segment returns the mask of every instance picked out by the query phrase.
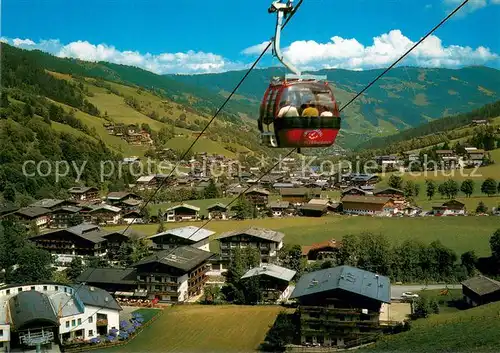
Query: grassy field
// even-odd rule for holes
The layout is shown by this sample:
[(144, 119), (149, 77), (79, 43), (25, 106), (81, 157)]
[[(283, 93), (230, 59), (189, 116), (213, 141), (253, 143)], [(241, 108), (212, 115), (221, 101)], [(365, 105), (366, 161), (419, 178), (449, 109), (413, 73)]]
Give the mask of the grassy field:
[(423, 353), (434, 352), (438, 353), (451, 352), (461, 353), (476, 352), (498, 352), (500, 344), (500, 322), (499, 318), (500, 302), (498, 302), (471, 309), (456, 312), (433, 315), (426, 319), (420, 319), (413, 322), (411, 331), (391, 336), (387, 336), (373, 346), (362, 350), (368, 352), (386, 352)]
[[(455, 251), (459, 254), (469, 250), (475, 250), (478, 256), (490, 256), (489, 239), (496, 229), (500, 228), (500, 219), (496, 217), (431, 217), (409, 218), (357, 217), (341, 216), (329, 216), (320, 218), (299, 217), (278, 219), (270, 218), (236, 221), (238, 220), (218, 221), (212, 221), (205, 228), (215, 231), (214, 238), (222, 232), (241, 229), (251, 226), (263, 227), (281, 231), (285, 234), (284, 242), (306, 245), (330, 239), (342, 239), (343, 235), (365, 232), (376, 232), (385, 234), (392, 243), (396, 244), (409, 239), (415, 239), (427, 243), (438, 240)], [(158, 227), (157, 223), (148, 225), (133, 225), (132, 228), (149, 235), (155, 234)], [(190, 225), (199, 226), (204, 222), (172, 223), (165, 223), (166, 228), (173, 228)], [(212, 242), (211, 251), (217, 251), (217, 242)], [(122, 229), (123, 227), (109, 227), (113, 229)]]
[(267, 332), (282, 308), (278, 306), (210, 306), (186, 305), (167, 308), (161, 316), (127, 345), (101, 351), (103, 352), (232, 352), (230, 353), (256, 351), (259, 345), (263, 342)]

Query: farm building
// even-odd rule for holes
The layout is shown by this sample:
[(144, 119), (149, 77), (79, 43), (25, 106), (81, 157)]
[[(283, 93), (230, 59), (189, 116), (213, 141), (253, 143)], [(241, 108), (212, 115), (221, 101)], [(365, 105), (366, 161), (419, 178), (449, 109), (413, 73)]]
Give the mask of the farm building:
[(319, 344), (323, 346), (332, 346), (340, 348), (357, 345), (375, 340), (381, 332), (380, 321), (380, 310), (383, 303), (390, 303), (390, 282), (387, 277), (349, 266), (340, 266), (338, 267), (325, 269), (305, 274), (298, 281), (290, 299), (296, 299), (299, 303), (298, 312), (300, 316), (301, 336), (300, 340), (303, 345), (310, 344)]
[(432, 214), (436, 216), (450, 216), (465, 215), (466, 213), (466, 209), (465, 204), (457, 200), (450, 200), (440, 205), (436, 205), (432, 207)]
[(471, 306), (476, 306), (498, 301), (500, 301), (500, 282), (489, 278), (483, 275), (479, 275), (468, 279), (462, 283), (462, 289), (464, 300)]
[(291, 203), (307, 203), (310, 199), (315, 198), (319, 198), (321, 195), (321, 188), (316, 188), (310, 189), (302, 187), (303, 188), (286, 188), (280, 189), (280, 193), (282, 201), (287, 201)]
[(186, 226), (165, 231), (148, 237), (153, 243), (152, 249), (157, 251), (161, 250), (172, 249), (181, 246), (189, 245), (201, 250), (209, 251), (209, 246), (210, 236), (216, 233), (210, 230), (193, 226)]
[(228, 207), (225, 205), (221, 203), (217, 203), (207, 207), (208, 214), (208, 218), (210, 219), (221, 220), (225, 220), (229, 218), (228, 215)]
[(405, 198), (404, 191), (403, 191), (399, 189), (389, 187), (387, 188), (381, 189), (373, 191), (373, 195), (379, 197), (387, 197), (392, 199), (396, 201), (397, 200), (404, 200)]
[(386, 197), (364, 196), (355, 196), (347, 195), (342, 198), (342, 202), (343, 212), (347, 214), (362, 215), (368, 215), (387, 214), (391, 213), (395, 211), (394, 203), (392, 199)]
[(100, 197), (99, 196), (99, 191), (100, 190), (95, 187), (88, 187), (83, 186), (79, 187), (73, 187), (69, 189), (68, 189), (71, 199), (76, 201), (79, 202), (83, 201), (88, 202), (97, 202), (101, 201)]
[(335, 258), (338, 253), (339, 249), (340, 249), (341, 243), (336, 241), (335, 239), (331, 239), (326, 241), (317, 243), (310, 245), (302, 246), (302, 256), (309, 261), (323, 260), (328, 259)]
[(108, 334), (112, 328), (119, 329), (119, 313), (122, 309), (109, 292), (102, 289), (85, 285), (81, 286), (66, 285), (54, 283), (38, 283), (34, 284), (0, 286), (0, 304), (2, 308), (0, 315), (0, 345), (5, 352), (30, 349), (41, 351), (50, 351), (58, 343), (78, 339), (86, 341), (98, 336)]
[(88, 211), (87, 214), (90, 218), (90, 222), (101, 225), (109, 225), (118, 224), (122, 216), (121, 212), (121, 208), (105, 204), (100, 204), (102, 205), (97, 205), (92, 208), (92, 210)]
[(372, 192), (370, 191), (365, 190), (360, 187), (349, 187), (345, 189), (344, 188), (341, 192), (341, 195), (342, 197), (348, 195), (363, 196), (367, 196), (372, 195)]
[(137, 201), (142, 202), (142, 198), (140, 196), (130, 192), (125, 192), (119, 191), (121, 192), (112, 192), (108, 193), (106, 197), (106, 201), (110, 204), (114, 206), (119, 206), (124, 202), (129, 200), (133, 200)]
[(265, 302), (269, 302), (274, 303), (287, 300), (291, 293), (292, 289), (289, 282), (294, 278), (296, 271), (272, 264), (262, 264), (261, 266), (250, 269), (241, 277), (242, 280), (250, 278), (258, 277), (264, 303)]
[(165, 216), (166, 222), (192, 221), (195, 221), (199, 219), (199, 214), (200, 208), (198, 207), (183, 203), (178, 205), (171, 207), (166, 210)]
[(221, 258), (223, 262), (229, 263), (233, 253), (233, 249), (238, 248), (243, 248), (249, 246), (255, 247), (260, 251), (262, 263), (271, 263), (276, 262), (278, 255), (278, 251), (282, 248), (284, 235), (283, 233), (263, 228), (251, 227), (246, 229), (223, 233), (216, 238), (220, 242)]
[(313, 204), (308, 203), (304, 204), (299, 207), (299, 211), (302, 216), (309, 217), (320, 217), (326, 214), (328, 210), (328, 205), (324, 204)]

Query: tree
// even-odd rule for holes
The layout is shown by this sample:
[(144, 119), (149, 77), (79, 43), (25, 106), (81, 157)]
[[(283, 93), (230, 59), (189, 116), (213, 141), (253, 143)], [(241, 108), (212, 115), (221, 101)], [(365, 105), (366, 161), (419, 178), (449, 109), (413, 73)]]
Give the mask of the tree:
[(23, 110), (23, 116), (31, 118), (35, 115), (34, 114), (32, 106), (31, 107), (30, 103), (25, 103)]
[(403, 189), (405, 197), (410, 198), (414, 196), (416, 196), (415, 190), (417, 184), (411, 180), (409, 180), (404, 183), (404, 187)]
[(19, 262), (16, 269), (13, 271), (12, 276), (15, 279), (16, 283), (22, 283), (50, 281), (53, 277), (54, 267), (52, 267), (54, 260), (51, 254), (47, 251), (37, 248), (33, 245), (29, 244), (19, 250)]
[(415, 303), (414, 312), (413, 316), (416, 318), (426, 318), (429, 316), (430, 312), (430, 308), (429, 303), (427, 297), (423, 296), (418, 299)]
[(438, 191), (442, 198), (447, 197), (448, 193), (446, 182), (438, 185)]
[(466, 269), (468, 277), (472, 276), (475, 272), (478, 260), (477, 256), (473, 250), (472, 251), (468, 251), (463, 253), (461, 256), (461, 265)]
[(287, 268), (291, 269), (297, 272), (296, 277), (299, 278), (304, 270), (304, 264), (302, 260), (302, 250), (300, 245), (296, 244), (285, 244), (280, 250), (278, 255), (283, 266)]
[(452, 179), (449, 179), (445, 182), (447, 194), (450, 199), (453, 198), (455, 198), (457, 195), (459, 190), (459, 186), (457, 182), (456, 181)]
[(489, 241), (492, 254), (492, 256), (499, 264), (500, 262), (500, 228), (495, 231), (495, 232)]
[(163, 218), (162, 216), (160, 219), (159, 217), (159, 224), (157, 229), (157, 233), (161, 233), (165, 231), (166, 230)]
[(432, 180), (427, 180), (425, 181), (426, 185), (426, 194), (429, 200), (431, 200), (435, 194), (436, 190), (436, 185), (434, 181)]
[(485, 194), (489, 197), (493, 195), (497, 192), (497, 185), (496, 181), (492, 178), (488, 178), (482, 183), (481, 188), (481, 192)]
[(477, 206), (476, 209), (476, 213), (486, 213), (488, 210), (487, 206), (485, 205), (483, 201), (480, 201)]
[(475, 183), (474, 182), (472, 179), (468, 179), (464, 181), (463, 181), (461, 185), (460, 190), (468, 197), (469, 197), (473, 194), (474, 190)]
[(440, 310), (439, 304), (435, 298), (433, 298), (430, 300), (429, 307), (433, 314), (439, 314)]
[(403, 184), (403, 180), (402, 177), (394, 174), (392, 175), (391, 175), (388, 181), (388, 185), (393, 188), (400, 189), (401, 189)]
[(16, 191), (13, 185), (9, 183), (6, 186), (3, 191), (3, 196), (5, 200), (11, 202), (11, 203), (15, 203), (16, 199)]
[(4, 91), (0, 92), (0, 107), (3, 108), (8, 108), (9, 106), (8, 94), (3, 90)]
[(217, 285), (206, 285), (204, 289), (203, 302), (206, 304), (213, 304), (220, 300), (222, 296), (222, 292), (220, 287)]
[(69, 280), (74, 281), (82, 274), (84, 270), (84, 266), (81, 258), (79, 257), (74, 257), (66, 270), (66, 274)]
[(234, 207), (235, 211), (235, 217), (240, 220), (244, 219), (251, 218), (253, 214), (253, 209), (252, 205), (244, 196), (240, 196), (238, 199), (236, 206)]
[(70, 284), (71, 282), (67, 276), (67, 275), (66, 271), (54, 271), (53, 276), (53, 281), (57, 283), (64, 284)]
[(292, 343), (297, 334), (298, 328), (294, 319), (295, 318), (294, 314), (289, 314), (284, 311), (279, 313), (274, 323), (270, 328), (266, 336), (265, 341), (260, 350), (266, 352), (281, 352), (285, 351), (287, 345)]
[(210, 199), (219, 198), (221, 194), (219, 189), (217, 187), (213, 179), (210, 179), (208, 186), (205, 188), (203, 193), (205, 199)]

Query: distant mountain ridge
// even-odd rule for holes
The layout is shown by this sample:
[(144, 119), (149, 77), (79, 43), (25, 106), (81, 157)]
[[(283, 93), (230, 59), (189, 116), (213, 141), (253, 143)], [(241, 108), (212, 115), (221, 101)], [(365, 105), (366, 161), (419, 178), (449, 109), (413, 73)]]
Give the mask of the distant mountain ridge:
[[(457, 69), (399, 67), (390, 71), (343, 112), (344, 122), (343, 127), (344, 143), (351, 147), (371, 137), (383, 136), (422, 124), (435, 119), (472, 110), (494, 101), (500, 98), (500, 71), (489, 67), (474, 66)], [(371, 81), (381, 73), (382, 69), (362, 71), (353, 71), (337, 69), (315, 71), (315, 74), (327, 75), (338, 100), (344, 104)], [(271, 77), (284, 74), (284, 70), (279, 68), (254, 69), (238, 91), (238, 100), (241, 104), (254, 105), (254, 111), (257, 112), (258, 103), (269, 82)], [(167, 75), (168, 78), (193, 86), (204, 87), (220, 94), (231, 90), (244, 73), (243, 70), (216, 74), (178, 75)], [(355, 143), (346, 143), (346, 138), (355, 139)]]

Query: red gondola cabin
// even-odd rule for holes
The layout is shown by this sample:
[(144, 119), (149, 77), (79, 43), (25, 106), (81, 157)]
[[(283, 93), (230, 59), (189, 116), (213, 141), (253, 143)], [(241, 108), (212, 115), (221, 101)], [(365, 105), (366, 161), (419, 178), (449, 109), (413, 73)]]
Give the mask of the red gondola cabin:
[[(278, 147), (283, 148), (290, 147), (294, 148), (307, 147), (325, 147), (330, 146), (334, 143), (340, 128), (341, 120), (337, 103), (332, 91), (327, 82), (304, 78), (286, 78), (272, 81), (265, 94), (260, 108), (259, 129), (261, 131), (264, 143), (271, 147)], [(270, 129), (272, 123), (274, 131)]]

